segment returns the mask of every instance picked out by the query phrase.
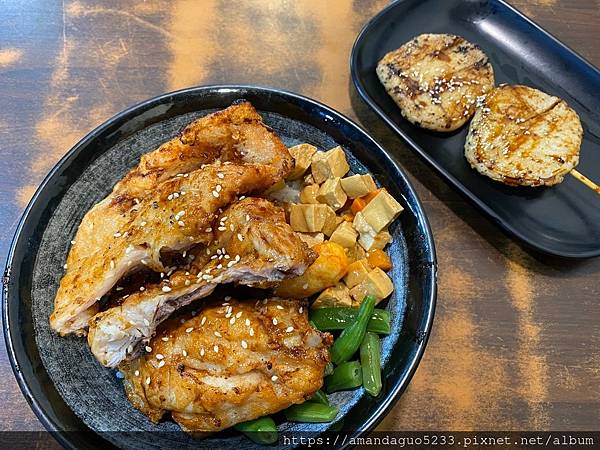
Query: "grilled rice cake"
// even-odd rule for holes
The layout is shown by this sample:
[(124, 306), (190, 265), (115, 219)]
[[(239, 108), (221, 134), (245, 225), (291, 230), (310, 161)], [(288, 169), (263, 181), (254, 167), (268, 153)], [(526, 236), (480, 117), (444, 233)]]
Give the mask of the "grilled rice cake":
[(423, 34), (402, 45), (399, 49), (387, 53), (378, 64), (376, 70), (378, 77), (388, 93), (399, 107), (403, 116), (413, 124), (430, 130), (446, 132), (455, 130), (462, 126), (474, 113), (477, 100), (494, 87), (494, 78), (493, 69), (486, 54), (476, 45), (467, 41), (461, 37), (447, 34)]
[(489, 93), (485, 100), (477, 110), (470, 126), (465, 146), (465, 155), (470, 165), (484, 175), (509, 185), (537, 186), (558, 184), (563, 181), (564, 176), (578, 164), (579, 154), (583, 131), (578, 114), (563, 100), (530, 87), (518, 85), (502, 85)]

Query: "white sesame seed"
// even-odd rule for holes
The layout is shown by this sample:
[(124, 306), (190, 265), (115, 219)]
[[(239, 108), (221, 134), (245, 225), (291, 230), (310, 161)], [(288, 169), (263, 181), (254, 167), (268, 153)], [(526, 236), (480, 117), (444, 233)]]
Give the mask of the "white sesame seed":
[(283, 310), (284, 309), (281, 305), (277, 305), (276, 308), (280, 310)]
[(218, 178), (223, 179), (224, 179), (224, 174), (220, 172), (218, 172), (217, 175)]
[(205, 229), (205, 232), (210, 233), (208, 232), (212, 232), (212, 227), (209, 227)]
[(236, 318), (240, 318), (243, 312), (242, 311), (238, 311), (240, 312), (236, 313)]
[(289, 333), (293, 331), (295, 329), (291, 326), (290, 326), (286, 328), (286, 332)]
[(250, 328), (249, 330), (249, 334), (250, 336), (254, 336), (254, 332), (253, 328)]
[(189, 280), (185, 280), (185, 283), (184, 281), (185, 286), (189, 286), (191, 283), (191, 281)]
[(248, 326), (250, 326), (250, 320), (247, 318), (245, 321), (245, 325)]
[(236, 319), (235, 317), (232, 317), (229, 322), (232, 326), (235, 322), (236, 320)]
[(144, 286), (140, 286), (139, 290), (142, 291), (146, 290), (145, 289), (145, 287)]
[(146, 346), (145, 348), (146, 352), (150, 353), (151, 351), (152, 353), (152, 348), (150, 346)]
[(146, 385), (149, 385), (151, 381), (151, 378), (148, 376), (145, 381)]
[(164, 355), (160, 354), (157, 354), (155, 355), (156, 359), (160, 360), (164, 359)]
[(216, 337), (222, 337), (221, 333), (217, 331), (215, 331), (214, 334)]
[(309, 286), (308, 283), (306, 283), (301, 287), (305, 290), (308, 289)]
[(230, 231), (234, 231), (235, 228), (233, 224), (231, 224), (229, 225)]
[(182, 352), (183, 356), (186, 357), (188, 356), (188, 354), (186, 350), (184, 349)]
[(216, 191), (219, 192), (222, 190), (222, 186), (219, 184), (217, 184), (215, 188)]
[(193, 327), (190, 327), (185, 330), (187, 334), (188, 333), (189, 333), (193, 331)]
[(204, 348), (202, 348), (200, 352), (200, 356), (204, 356), (205, 352)]
[(180, 220), (176, 223), (180, 226), (182, 227), (186, 224), (182, 221)]
[(116, 291), (121, 291), (125, 288), (118, 286), (117, 286), (116, 289)]
[(239, 241), (243, 241), (243, 236), (239, 233), (238, 232), (237, 237)]
[(113, 269), (115, 268), (115, 264), (114, 260), (111, 260), (110, 263), (110, 268)]
[(172, 289), (168, 286), (163, 286), (162, 289), (163, 292), (170, 292)]
[(250, 221), (250, 217), (249, 214), (246, 214), (246, 218), (245, 216), (246, 222)]
[(136, 370), (134, 373), (135, 376), (139, 376), (140, 373), (139, 370)]
[(169, 339), (169, 337), (162, 337), (161, 340), (165, 342), (167, 342)]
[(244, 340), (242, 340), (241, 343), (242, 348), (246, 349), (248, 346), (247, 342)]
[(123, 235), (119, 232), (116, 233), (115, 232), (113, 236), (116, 237), (120, 237)]
[(225, 231), (226, 229), (227, 228), (223, 226), (219, 226), (221, 227), (218, 227), (218, 231)]
[(237, 263), (235, 262), (237, 261), (233, 261), (233, 260), (229, 262), (228, 261), (227, 267), (230, 268)]
[(246, 197), (247, 196), (243, 195), (239, 197), (239, 200), (242, 200), (246, 198)]
[(301, 306), (298, 311), (300, 315), (301, 314), (303, 313), (303, 307)]
[(141, 262), (143, 265), (147, 265), (148, 263), (148, 261), (144, 259), (142, 259)]
[(75, 240), (71, 240), (71, 245), (75, 245), (76, 241)]
[(275, 381), (279, 378), (275, 375), (273, 375), (271, 378), (272, 381)]
[(215, 353), (218, 353), (219, 349), (218, 345), (214, 345), (213, 349)]
[(278, 323), (278, 322), (276, 318), (273, 318), (272, 321), (273, 325), (277, 325)]
[(219, 196), (219, 192), (213, 190), (212, 193), (212, 195), (216, 198), (220, 197)]
[(206, 317), (204, 317), (206, 316), (202, 317), (201, 321), (201, 325), (204, 325), (206, 321)]

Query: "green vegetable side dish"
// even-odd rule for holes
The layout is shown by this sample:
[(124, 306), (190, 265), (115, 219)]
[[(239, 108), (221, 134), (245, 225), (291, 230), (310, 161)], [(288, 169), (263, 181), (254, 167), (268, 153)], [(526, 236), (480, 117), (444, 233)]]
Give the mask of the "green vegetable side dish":
[(330, 422), (335, 419), (338, 413), (338, 408), (320, 403), (310, 402), (311, 401), (301, 404), (293, 405), (284, 410), (284, 413), (287, 420), (295, 422), (306, 422), (315, 423)]
[(382, 386), (381, 375), (380, 346), (380, 341), (378, 336), (373, 333), (367, 332), (360, 347), (360, 358), (362, 370), (362, 383), (365, 390), (367, 392), (372, 396), (377, 396), (381, 390)]
[(362, 371), (360, 363), (357, 361), (352, 361), (350, 362), (345, 362), (336, 367), (332, 375), (326, 377), (325, 382), (326, 389), (328, 393), (344, 390), (352, 389), (358, 387), (362, 384)]
[(343, 330), (339, 337), (334, 342), (330, 350), (331, 359), (334, 364), (338, 365), (350, 359), (358, 350), (366, 332), (367, 325), (372, 315), (376, 301), (375, 297), (371, 296), (366, 296), (359, 307), (355, 322)]
[[(343, 308), (331, 307), (329, 308), (319, 308), (311, 311), (311, 322), (319, 331), (331, 331), (342, 330), (346, 328), (350, 325), (355, 322), (358, 312), (358, 308)], [(375, 308), (371, 317), (367, 325), (367, 331), (387, 335), (391, 332), (391, 326), (390, 313), (385, 310)]]
[(259, 444), (272, 444), (277, 442), (278, 438), (278, 433), (276, 425), (272, 418), (269, 416), (265, 416), (253, 420), (233, 425), (236, 430), (241, 432), (253, 441)]
[(329, 405), (329, 402), (327, 396), (322, 390), (318, 390), (309, 400), (311, 402), (319, 403), (327, 405)]

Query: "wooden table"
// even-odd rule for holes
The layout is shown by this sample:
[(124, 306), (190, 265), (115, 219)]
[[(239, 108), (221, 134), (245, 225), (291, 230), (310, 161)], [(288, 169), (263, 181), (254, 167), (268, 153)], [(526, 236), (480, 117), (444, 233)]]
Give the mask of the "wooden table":
[[(257, 0), (240, 2), (179, 0), (146, 1), (88, 0), (5, 2), (0, 8), (0, 163), (0, 257), (3, 263), (19, 216), (45, 174), (73, 144), (94, 127), (126, 107), (157, 94), (189, 86), (216, 83), (240, 83), (270, 85), (313, 97), (360, 121), (384, 147), (401, 147), (401, 162), (416, 187), (432, 225), (439, 258), (439, 298), (433, 332), (424, 358), (406, 393), (379, 427), (386, 430), (598, 429), (600, 419), (600, 260), (562, 261), (529, 253), (503, 234), (448, 187), (401, 143), (358, 99), (349, 79), (348, 59), (352, 43), (363, 24), (388, 2), (381, 0), (300, 0), (292, 2)], [(593, 63), (600, 67), (600, 2), (596, 0), (512, 0), (513, 4)], [(4, 347), (0, 346), (0, 430), (41, 430), (41, 426), (18, 389)]]

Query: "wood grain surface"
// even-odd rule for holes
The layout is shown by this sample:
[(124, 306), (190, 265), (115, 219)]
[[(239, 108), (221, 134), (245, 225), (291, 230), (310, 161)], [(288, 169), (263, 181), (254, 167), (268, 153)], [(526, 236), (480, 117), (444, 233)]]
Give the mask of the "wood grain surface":
[[(433, 332), (425, 356), (409, 388), (379, 428), (383, 430), (533, 430), (594, 430), (600, 423), (600, 260), (566, 261), (532, 254), (504, 235), (433, 174), (359, 100), (349, 78), (349, 52), (359, 29), (388, 1), (348, 0), (246, 1), (204, 0), (121, 1), (113, 0), (24, 1), (1, 2), (0, 53), (0, 259), (3, 264), (18, 218), (43, 177), (69, 148), (94, 127), (126, 107), (160, 93), (194, 85), (217, 83), (240, 83), (269, 85), (311, 96), (360, 121), (383, 146), (402, 148), (401, 161), (422, 199), (433, 229), (439, 258), (439, 299)], [(513, 4), (595, 65), (600, 67), (600, 0), (511, 0)], [(0, 350), (0, 430), (39, 430), (43, 429), (18, 389), (2, 343)]]

